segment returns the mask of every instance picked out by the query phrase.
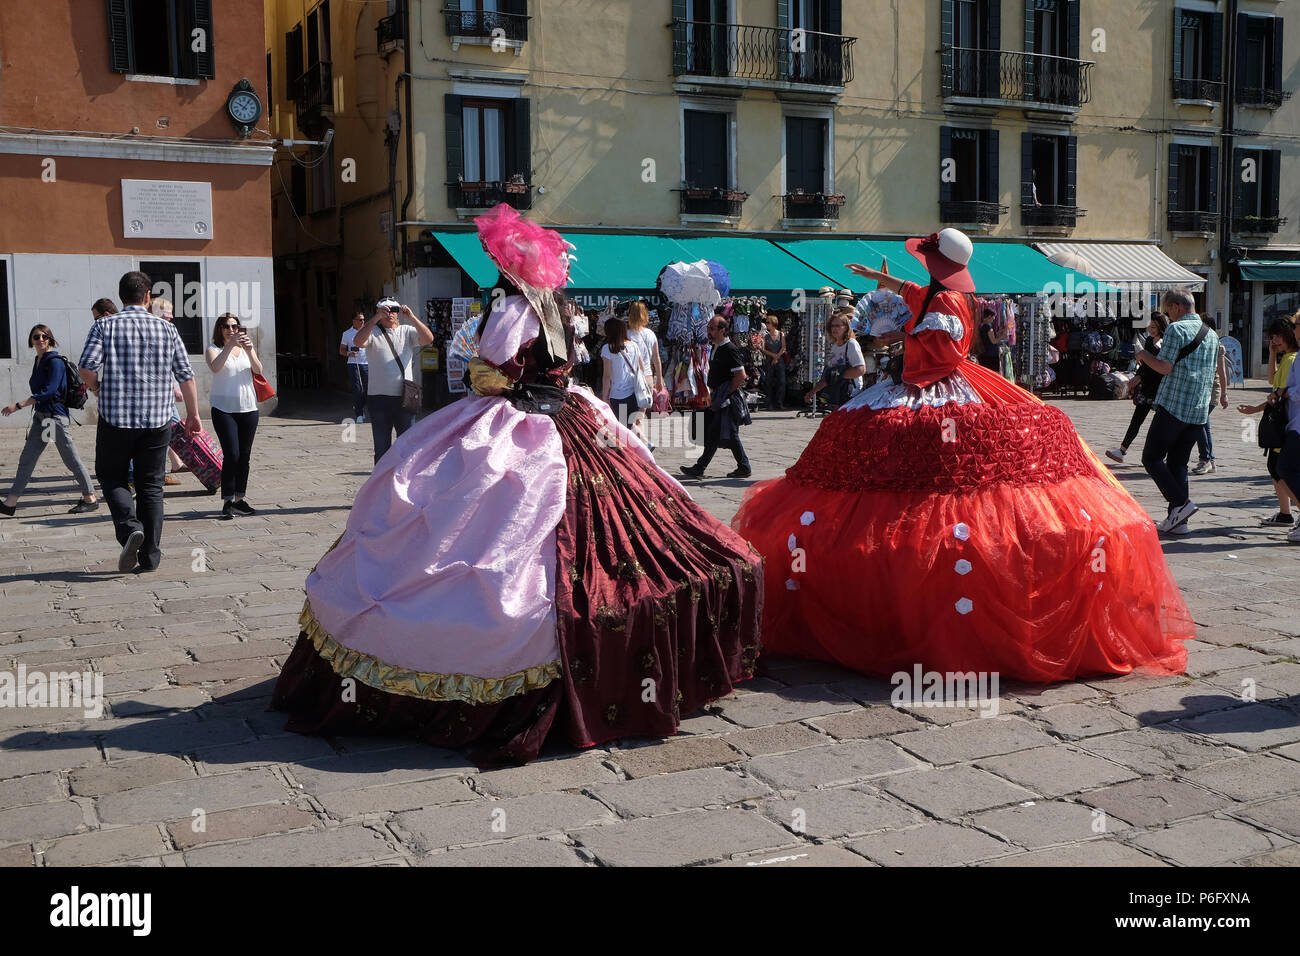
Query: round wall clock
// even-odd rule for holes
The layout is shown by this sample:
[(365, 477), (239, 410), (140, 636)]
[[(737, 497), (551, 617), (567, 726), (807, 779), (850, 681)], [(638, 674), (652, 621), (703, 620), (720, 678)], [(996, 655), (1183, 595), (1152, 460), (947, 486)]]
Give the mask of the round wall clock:
[(250, 136), (263, 112), (262, 102), (247, 79), (242, 77), (231, 91), (226, 102), (227, 114), (239, 135), (245, 138)]

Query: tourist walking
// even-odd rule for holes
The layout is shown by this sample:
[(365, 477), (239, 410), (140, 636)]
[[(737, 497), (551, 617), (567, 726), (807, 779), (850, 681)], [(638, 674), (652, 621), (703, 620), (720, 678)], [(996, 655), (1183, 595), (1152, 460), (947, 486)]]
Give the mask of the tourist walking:
[[(1220, 340), (1217, 349), (1217, 362), (1207, 414), (1207, 420), (1197, 441), (1199, 456), (1198, 463), (1190, 470), (1190, 474), (1198, 476), (1214, 472), (1215, 469), (1210, 419), (1217, 404), (1226, 409), (1228, 405), (1227, 390), (1228, 380), (1226, 348)], [(1202, 319), (1210, 329), (1218, 333), (1214, 321), (1203, 315)]]
[[(200, 431), (194, 373), (176, 327), (149, 313), (151, 279), (140, 271), (124, 273), (118, 287), (123, 310), (92, 325), (80, 361), (81, 375), (89, 388), (99, 390), (95, 472), (114, 522), (117, 541), (122, 545), (118, 565), (119, 571), (156, 571), (162, 556), (159, 546), (163, 524), (163, 482), (174, 411), (172, 380), (179, 382), (186, 413), (184, 428), (193, 434)], [(128, 485), (128, 471), (133, 469), (135, 488), (134, 503)]]
[(644, 302), (636, 301), (629, 305), (627, 316), (628, 339), (640, 347), (644, 361), (643, 376), (651, 394), (657, 389), (663, 386), (662, 360), (657, 335), (649, 326), (649, 316), (647, 307)]
[(778, 316), (768, 313), (765, 317), (765, 331), (763, 339), (762, 352), (764, 356), (764, 383), (770, 411), (784, 411), (784, 400), (786, 388), (786, 359), (788, 355), (786, 344), (785, 333), (780, 329)]
[(102, 318), (106, 316), (116, 314), (118, 310), (116, 303), (110, 298), (105, 297), (97, 300), (91, 305), (92, 316), (92, 320), (97, 322)]
[[(399, 304), (395, 299), (385, 298), (377, 304), (376, 311), (356, 332), (352, 345), (366, 350), (368, 377), (366, 408), (372, 430), (375, 464), (379, 461), (392, 445), (395, 434), (398, 438), (414, 424), (415, 412), (403, 408), (404, 382), (417, 383), (417, 350), (433, 342), (433, 334), (408, 306)], [(399, 315), (409, 320), (411, 325), (400, 324)]]
[[(182, 472), (189, 470), (175, 450), (169, 447), (167, 452), (168, 462), (168, 473), (164, 477), (164, 486), (170, 486), (179, 485), (179, 479), (173, 477), (173, 473)], [(174, 325), (174, 314), (172, 302), (165, 298), (153, 298), (150, 304), (150, 312), (155, 315)], [(182, 397), (178, 384), (173, 379), (173, 401), (181, 401)], [(173, 428), (180, 420), (173, 404), (173, 412), (171, 422)]]
[[(1141, 426), (1153, 408), (1160, 382), (1163, 376), (1150, 366), (1139, 362), (1136, 374), (1127, 386), (1126, 397), (1132, 398), (1135, 406), (1128, 428), (1120, 445), (1106, 451), (1106, 457), (1123, 464), (1128, 450), (1136, 438)], [(1152, 357), (1158, 357), (1161, 342), (1167, 322), (1163, 312), (1152, 311), (1147, 327), (1147, 337), (1142, 348)]]
[(98, 509), (99, 505), (94, 493), (89, 474), (79, 455), (69, 432), (70, 418), (64, 399), (66, 390), (75, 384), (67, 381), (68, 367), (56, 349), (57, 343), (49, 327), (38, 323), (29, 331), (28, 346), (35, 349), (36, 355), (29, 381), (30, 397), (0, 409), (0, 413), (7, 417), (25, 407), (33, 407), (32, 418), (19, 460), (16, 476), (7, 496), (0, 505), (0, 514), (11, 517), (15, 514), (17, 501), (24, 492), (37, 462), (49, 443), (55, 444), (64, 463), (75, 479), (81, 492), (81, 499), (69, 510), (68, 514), (80, 514)]
[[(1271, 353), (1274, 357), (1274, 373), (1270, 381), (1274, 391), (1266, 401), (1258, 405), (1241, 404), (1237, 406), (1238, 412), (1244, 415), (1260, 414), (1274, 400), (1273, 396), (1285, 390), (1300, 347), (1294, 327), (1288, 319), (1280, 318), (1272, 322), (1268, 330)], [(1283, 476), (1280, 459), (1285, 445), (1266, 449), (1266, 468), (1274, 487), (1279, 509), (1276, 515), (1261, 522), (1265, 526), (1291, 527), (1295, 525), (1295, 516), (1290, 505), (1296, 501), (1295, 486), (1290, 484)], [(1290, 400), (1292, 405), (1300, 404), (1300, 398)]]
[(622, 319), (611, 317), (605, 321), (605, 343), (600, 352), (603, 368), (600, 397), (610, 406), (619, 422), (637, 434), (641, 415), (636, 396), (638, 380), (644, 381), (644, 368), (645, 358), (641, 348), (635, 341), (629, 339), (627, 325)]
[(739, 350), (729, 339), (730, 320), (720, 314), (715, 314), (706, 327), (712, 350), (706, 383), (710, 393), (710, 403), (704, 412), (703, 452), (693, 465), (680, 467), (681, 474), (700, 480), (719, 447), (728, 448), (734, 456), (737, 468), (727, 474), (727, 478), (750, 478), (752, 470), (740, 437), (738, 418), (734, 410), (734, 401), (744, 401), (740, 391), (747, 379), (743, 357)]
[(1199, 508), (1189, 497), (1188, 464), (1192, 450), (1208, 418), (1208, 407), (1217, 365), (1218, 335), (1196, 314), (1193, 295), (1185, 290), (1171, 290), (1165, 293), (1162, 304), (1168, 321), (1159, 355), (1154, 357), (1139, 351), (1137, 360), (1164, 375), (1157, 392), (1154, 417), (1148, 431), (1142, 457), (1143, 465), (1168, 503), (1168, 515), (1156, 525), (1161, 533), (1184, 534), (1189, 531), (1188, 520)]
[(257, 397), (253, 376), (262, 374), (262, 366), (249, 335), (236, 315), (227, 312), (219, 318), (214, 328), (212, 343), (206, 350), (205, 358), (213, 375), (210, 398), (213, 427), (222, 449), (223, 461), (221, 473), (222, 520), (231, 520), (235, 514), (251, 515), (257, 512), (246, 500), (252, 447), (258, 423)]
[[(1286, 429), (1283, 443), (1277, 463), (1281, 484), (1286, 488), (1300, 491), (1300, 362), (1295, 361), (1294, 342), (1290, 342), (1293, 347), (1292, 357), (1283, 390), (1270, 396), (1270, 402), (1286, 402)], [(1300, 524), (1287, 533), (1288, 543), (1300, 544)]]
[(354, 344), (356, 335), (364, 325), (366, 320), (364, 312), (359, 311), (354, 314), (351, 327), (343, 332), (338, 354), (347, 358), (347, 370), (349, 386), (353, 396), (353, 419), (356, 424), (364, 423), (364, 411), (367, 398), (368, 382), (368, 367), (367, 352)]

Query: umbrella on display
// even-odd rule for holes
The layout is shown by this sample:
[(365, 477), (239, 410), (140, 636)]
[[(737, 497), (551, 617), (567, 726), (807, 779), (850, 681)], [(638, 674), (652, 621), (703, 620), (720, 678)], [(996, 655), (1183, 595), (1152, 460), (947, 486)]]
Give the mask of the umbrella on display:
[(658, 286), (663, 295), (674, 304), (700, 303), (709, 306), (713, 306), (722, 300), (708, 266), (704, 260), (692, 263), (678, 262), (670, 264), (661, 271), (658, 281)]
[(726, 268), (719, 263), (711, 260), (706, 260), (706, 265), (712, 278), (715, 289), (720, 297), (726, 297), (729, 293), (731, 289), (730, 277)]

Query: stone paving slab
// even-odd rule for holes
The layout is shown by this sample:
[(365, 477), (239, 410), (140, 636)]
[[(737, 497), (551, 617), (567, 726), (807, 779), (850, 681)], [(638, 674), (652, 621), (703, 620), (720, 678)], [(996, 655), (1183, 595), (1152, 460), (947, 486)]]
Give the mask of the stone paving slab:
[[(295, 643), (304, 577), (337, 535), (370, 465), (369, 432), (345, 444), (336, 423), (350, 411), (342, 395), (309, 417), (263, 419), (252, 473), (255, 518), (223, 523), (190, 479), (165, 495), (164, 566), (145, 578), (115, 573), (116, 542), (104, 513), (69, 518), (59, 510), (73, 488), (57, 460), (46, 456), (16, 518), (0, 520), (0, 666), (101, 671), (109, 700), (103, 716), (10, 708), (0, 711), (0, 865), (632, 865), (823, 866), (931, 862), (944, 865), (1300, 865), (1300, 605), (1293, 599), (1297, 550), (1253, 522), (1271, 509), (1272, 490), (1254, 449), (1242, 446), (1233, 414), (1216, 417), (1218, 470), (1194, 481), (1195, 534), (1162, 543), (1197, 624), (1187, 675), (1098, 676), (1046, 686), (1003, 680), (996, 719), (972, 708), (891, 707), (892, 683), (821, 662), (761, 656), (758, 677), (684, 722), (680, 735), (666, 741), (623, 740), (582, 752), (553, 744), (534, 765), (481, 772), (460, 753), (382, 737), (309, 738), (285, 732), (283, 715), (265, 712), (277, 670)], [(758, 480), (782, 473), (819, 424), (763, 411), (744, 435)], [(1127, 420), (1126, 404), (1054, 399), (1098, 452), (1112, 445)], [(748, 483), (716, 478), (691, 485), (693, 498), (729, 522)], [(1164, 509), (1139, 464), (1115, 466), (1115, 475), (1152, 514)], [(22, 430), (0, 428), (0, 460), (16, 460)], [(656, 456), (670, 471), (691, 456), (665, 447)], [(509, 832), (492, 832), (491, 809), (504, 809)], [(93, 461), (93, 432), (73, 436)], [(206, 812), (206, 833), (192, 830), (194, 808)]]

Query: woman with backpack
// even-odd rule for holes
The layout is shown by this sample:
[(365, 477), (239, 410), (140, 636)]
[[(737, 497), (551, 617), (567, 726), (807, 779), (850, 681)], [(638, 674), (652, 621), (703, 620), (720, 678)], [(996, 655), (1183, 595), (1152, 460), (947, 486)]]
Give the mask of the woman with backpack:
[(0, 514), (11, 517), (15, 514), (17, 501), (24, 491), (38, 460), (48, 444), (54, 442), (65, 465), (72, 473), (82, 493), (81, 498), (68, 513), (77, 514), (98, 510), (99, 504), (94, 494), (90, 476), (78, 453), (69, 433), (70, 419), (65, 401), (66, 391), (80, 383), (68, 381), (68, 364), (56, 350), (57, 344), (49, 327), (38, 323), (29, 332), (28, 346), (36, 350), (36, 356), (29, 382), (31, 396), (27, 399), (4, 407), (0, 412), (7, 417), (24, 407), (33, 406), (32, 419), (20, 458), (17, 473), (8, 495), (0, 506)]

